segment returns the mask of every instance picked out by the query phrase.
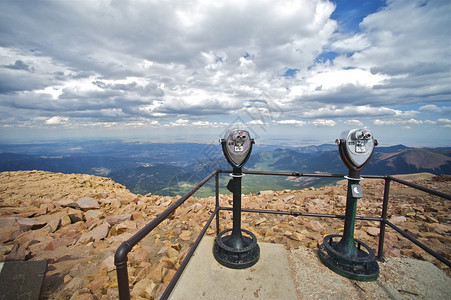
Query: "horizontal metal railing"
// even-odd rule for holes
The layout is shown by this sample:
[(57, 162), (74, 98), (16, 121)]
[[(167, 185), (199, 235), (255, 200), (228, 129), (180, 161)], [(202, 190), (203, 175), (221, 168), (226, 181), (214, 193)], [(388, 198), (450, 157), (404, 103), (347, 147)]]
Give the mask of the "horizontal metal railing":
[[(211, 213), (206, 223), (193, 244), (191, 248), (164, 292), (160, 299), (167, 299), (171, 293), (189, 261), (214, 218), (216, 216), (216, 233), (219, 234), (219, 212), (222, 210), (232, 210), (232, 207), (221, 207), (219, 204), (219, 173), (232, 173), (232, 171), (224, 170), (216, 170), (210, 174), (191, 190), (175, 202), (168, 208), (129, 239), (121, 244), (117, 250), (115, 256), (115, 263), (118, 282), (119, 296), (121, 300), (126, 300), (130, 299), (129, 281), (127, 268), (128, 254), (137, 243), (138, 243), (179, 207), (197, 191), (214, 177), (215, 179), (215, 208)], [(381, 217), (363, 216), (356, 216), (356, 220), (361, 220), (376, 221), (380, 222), (380, 230), (377, 256), (378, 260), (383, 260), (383, 249), (385, 234), (385, 229), (387, 225), (449, 267), (451, 267), (451, 262), (441, 255), (425, 245), (414, 237), (392, 223), (387, 219), (387, 215), (390, 191), (390, 182), (394, 181), (399, 183), (446, 199), (451, 200), (451, 195), (412, 183), (389, 175), (385, 176), (373, 175), (365, 175), (364, 177), (370, 179), (383, 179), (385, 182)], [(273, 172), (251, 171), (244, 171), (243, 174), (260, 175), (285, 176), (304, 177), (333, 178), (343, 178), (345, 174), (338, 174), (316, 173), (312, 174), (295, 172)], [(310, 217), (341, 218), (345, 218), (345, 215), (340, 215), (287, 211), (282, 211), (242, 208), (242, 212), (257, 213), (263, 213)]]
[[(389, 175), (385, 177), (385, 188), (387, 195), (384, 195), (383, 210), (382, 214), (383, 214), (381, 225), (381, 236), (382, 232), (383, 225), (387, 225), (415, 244), (440, 261), (445, 264), (449, 267), (451, 267), (451, 261), (450, 261), (444, 257), (421, 242), (413, 236), (403, 230), (388, 220), (387, 219), (387, 207), (389, 199), (389, 191), (390, 181), (394, 181), (399, 183), (422, 191), (433, 195), (441, 197), (448, 200), (451, 200), (451, 194), (448, 194), (425, 187), (424, 187)], [(381, 242), (379, 242), (379, 249), (381, 246)], [(382, 248), (383, 246), (383, 237), (382, 239)], [(383, 212), (385, 207), (385, 213)]]

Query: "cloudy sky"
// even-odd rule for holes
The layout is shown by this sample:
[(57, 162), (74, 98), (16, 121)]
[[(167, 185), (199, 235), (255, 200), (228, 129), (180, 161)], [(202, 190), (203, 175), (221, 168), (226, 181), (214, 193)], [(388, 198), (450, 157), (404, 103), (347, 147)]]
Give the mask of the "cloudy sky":
[(154, 140), (186, 140), (207, 142), (216, 139), (227, 128), (238, 126), (248, 128), (256, 139), (265, 143), (315, 144), (334, 141), (343, 130), (359, 127), (368, 127), (383, 145), (402, 143), (411, 146), (451, 146), (451, 2), (447, 0), (380, 0), (328, 1), (324, 0), (238, 1), (78, 0), (74, 1), (56, 0), (29, 1), (1, 0), (0, 8), (0, 141), (52, 139), (66, 137), (112, 137)]

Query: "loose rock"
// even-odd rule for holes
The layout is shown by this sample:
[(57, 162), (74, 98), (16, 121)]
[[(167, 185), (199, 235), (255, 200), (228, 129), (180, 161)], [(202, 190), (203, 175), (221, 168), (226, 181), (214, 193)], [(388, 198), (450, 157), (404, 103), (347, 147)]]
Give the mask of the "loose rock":
[(97, 200), (93, 198), (89, 197), (85, 197), (81, 198), (76, 202), (81, 209), (85, 211), (92, 209), (96, 209), (100, 208), (100, 206)]
[[(179, 197), (163, 197), (156, 195), (141, 196), (132, 194), (124, 187), (107, 178), (70, 174), (60, 174), (37, 171), (25, 172), (0, 172), (0, 260), (50, 259), (48, 277), (54, 280), (53, 286), (45, 286), (43, 293), (43, 299), (118, 299), (114, 260), (114, 252), (120, 245), (176, 201)], [(158, 298), (190, 250), (190, 246), (205, 223), (216, 197), (201, 198), (193, 197), (188, 200), (128, 254), (128, 270), (132, 289), (136, 288), (136, 299), (145, 298), (149, 299)], [(442, 201), (424, 194), (418, 196), (413, 189), (400, 188), (397, 183), (393, 183), (389, 209), (389, 220), (449, 259), (451, 251), (451, 227), (448, 223), (451, 207), (448, 201)], [(242, 217), (242, 227), (254, 233), (259, 241), (283, 243), (289, 249), (306, 247), (316, 250), (324, 235), (343, 233), (343, 219), (315, 218), (299, 216), (264, 215), (244, 213)], [(346, 199), (346, 184), (321, 188), (278, 191), (263, 191), (258, 194), (242, 195), (243, 208), (265, 209), (344, 214)], [(386, 226), (384, 248), (386, 257), (409, 256), (424, 260), (431, 260), (446, 271), (442, 264)], [(384, 184), (369, 179), (362, 182), (365, 197), (358, 200), (357, 215), (379, 216)], [(367, 243), (373, 250), (377, 250), (379, 222), (356, 220), (355, 237)], [(220, 215), (220, 231), (232, 227), (232, 212), (222, 211)], [(449, 193), (451, 189), (448, 182), (437, 182), (427, 181), (418, 183)], [(231, 206), (232, 195), (220, 195), (221, 206)], [(214, 221), (206, 233), (215, 235)]]

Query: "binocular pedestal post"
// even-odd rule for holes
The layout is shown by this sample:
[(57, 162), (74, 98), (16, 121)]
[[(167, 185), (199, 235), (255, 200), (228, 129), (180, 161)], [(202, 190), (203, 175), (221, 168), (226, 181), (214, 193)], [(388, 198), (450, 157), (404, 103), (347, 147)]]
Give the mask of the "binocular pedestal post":
[(356, 214), (357, 200), (362, 198), (362, 190), (359, 182), (362, 178), (351, 178), (347, 177), (348, 181), (345, 218), (343, 235), (329, 235), (324, 238), (323, 243), (319, 248), (319, 257), (324, 264), (337, 273), (348, 278), (361, 281), (371, 281), (376, 280), (379, 274), (379, 267), (376, 261), (374, 251), (361, 241), (354, 239), (355, 219)]
[(227, 185), (228, 190), (233, 193), (233, 228), (225, 230), (219, 233), (215, 240), (213, 251), (215, 259), (221, 264), (227, 267), (235, 269), (242, 269), (250, 267), (258, 261), (260, 254), (260, 250), (255, 235), (249, 231), (241, 228), (241, 179), (243, 175), (241, 172), (241, 168), (233, 168), (232, 178)]

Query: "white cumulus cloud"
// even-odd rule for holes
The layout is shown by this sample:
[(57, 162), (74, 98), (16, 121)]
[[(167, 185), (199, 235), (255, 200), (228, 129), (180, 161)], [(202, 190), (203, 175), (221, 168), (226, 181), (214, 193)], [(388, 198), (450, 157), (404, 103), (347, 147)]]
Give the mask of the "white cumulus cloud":
[(299, 126), (299, 127), (307, 125), (307, 122), (299, 120), (294, 120), (290, 119), (292, 120), (283, 120), (277, 121), (277, 124), (284, 125), (292, 125)]
[(70, 119), (67, 117), (58, 116), (54, 116), (50, 118), (46, 120), (45, 119), (45, 124), (50, 125), (54, 125), (65, 124)]
[(332, 127), (336, 125), (336, 122), (333, 120), (319, 119), (317, 119), (311, 122), (314, 126), (319, 127)]

